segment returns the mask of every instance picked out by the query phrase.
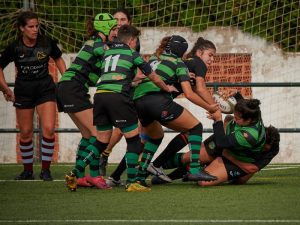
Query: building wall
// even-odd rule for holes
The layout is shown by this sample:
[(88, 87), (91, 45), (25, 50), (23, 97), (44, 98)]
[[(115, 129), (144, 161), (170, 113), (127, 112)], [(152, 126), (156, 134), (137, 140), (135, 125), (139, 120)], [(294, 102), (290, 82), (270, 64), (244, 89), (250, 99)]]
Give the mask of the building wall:
[[(201, 33), (194, 33), (185, 28), (156, 28), (152, 29), (148, 28), (142, 28), (141, 45), (141, 52), (144, 54), (152, 54), (162, 38), (167, 35), (177, 34), (181, 35), (187, 39), (189, 43), (189, 51), (199, 35), (214, 42), (217, 48), (218, 56), (209, 71), (207, 78), (208, 82), (216, 81), (237, 82), (298, 82), (300, 75), (300, 54), (283, 54), (279, 48), (266, 42), (265, 40), (248, 35), (235, 29), (225, 28), (213, 28)], [(300, 123), (297, 119), (300, 113), (300, 108), (298, 107), (299, 97), (299, 91), (297, 87), (289, 88), (282, 87), (270, 88), (245, 88), (241, 89), (246, 96), (260, 99), (262, 103), (262, 112), (265, 125), (271, 124), (277, 127), (286, 128), (300, 128)], [(299, 146), (300, 134), (294, 133), (289, 133), (285, 134), (281, 134), (281, 151), (273, 162), (300, 162), (300, 155)], [(59, 146), (59, 151), (57, 155), (57, 162), (74, 162), (76, 148), (80, 138), (80, 133), (60, 133), (57, 138)], [(0, 163), (13, 163), (17, 161), (16, 148), (16, 134), (0, 134)], [(0, 114), (1, 128), (14, 128), (16, 124), (14, 110), (11, 103), (6, 103), (2, 95), (0, 97)], [(206, 118), (204, 110), (182, 98), (175, 100), (183, 105), (194, 114), (203, 124), (205, 128), (211, 128), (212, 122)], [(123, 157), (126, 147), (126, 143), (124, 139), (116, 146), (110, 158), (110, 162), (117, 162)], [(60, 128), (76, 128), (71, 119), (66, 115), (62, 113), (58, 115), (58, 123)], [(4, 70), (7, 82), (13, 82), (15, 70), (12, 64)], [(176, 134), (174, 133), (166, 133), (165, 138), (158, 152), (160, 152)], [(68, 66), (76, 54), (63, 55)], [(204, 138), (210, 134), (205, 133)], [(93, 94), (93, 88), (90, 93)], [(187, 151), (186, 147), (183, 151)]]

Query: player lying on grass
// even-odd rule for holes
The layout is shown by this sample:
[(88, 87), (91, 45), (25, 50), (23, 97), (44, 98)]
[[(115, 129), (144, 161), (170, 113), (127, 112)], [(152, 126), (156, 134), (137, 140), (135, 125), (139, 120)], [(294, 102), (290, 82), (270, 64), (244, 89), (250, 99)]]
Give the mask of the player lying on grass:
[[(280, 135), (277, 129), (271, 125), (268, 127), (266, 127), (266, 142), (264, 146), (263, 151), (261, 155), (257, 161), (253, 163), (246, 163), (236, 162), (238, 167), (243, 170), (242, 174), (236, 176), (232, 176), (233, 172), (230, 168), (226, 168), (228, 176), (228, 181), (235, 184), (244, 184), (257, 172), (269, 164), (276, 155), (278, 154), (279, 150)], [(188, 163), (188, 158), (187, 153), (177, 153), (173, 158), (161, 166), (165, 169), (169, 169), (174, 168), (175, 165), (179, 165), (175, 170), (168, 174), (168, 177), (173, 180), (180, 179), (186, 174)], [(202, 149), (203, 148), (209, 149), (207, 151), (208, 157), (216, 158), (218, 154), (211, 148), (215, 146), (214, 139), (214, 135), (210, 135), (203, 143)], [(167, 182), (163, 180), (156, 176), (152, 177), (152, 184), (163, 184)], [(206, 158), (203, 155), (202, 159)], [(227, 154), (226, 151), (222, 153)], [(226, 157), (230, 157), (228, 154)], [(180, 146), (183, 147), (183, 145)], [(205, 153), (205, 151), (202, 152)], [(182, 180), (185, 181), (185, 179)]]
[[(268, 164), (279, 151), (279, 134), (275, 127), (271, 126), (267, 128), (267, 138), (265, 135), (265, 129), (260, 118), (259, 100), (247, 100), (243, 99), (238, 102), (235, 108), (234, 118), (225, 118), (226, 133), (224, 132), (221, 112), (219, 111), (213, 114), (209, 114), (210, 118), (214, 120), (214, 134), (210, 137), (202, 144), (200, 153), (201, 163), (209, 165), (204, 169), (209, 173), (219, 178), (215, 181), (209, 182), (198, 182), (199, 185), (204, 186), (216, 185), (223, 182), (235, 180), (241, 182), (245, 182), (256, 172)], [(153, 162), (156, 166), (162, 166), (165, 168), (179, 167), (169, 175), (171, 179), (177, 179), (182, 177), (186, 170), (186, 166), (189, 162), (189, 153), (174, 153), (178, 151), (186, 145), (183, 140), (181, 144), (177, 143), (177, 150), (173, 144), (173, 153), (176, 157), (169, 158), (167, 162), (163, 164), (165, 151)], [(166, 183), (155, 176), (152, 180), (152, 184), (161, 183)], [(167, 146), (168, 152), (171, 147)]]

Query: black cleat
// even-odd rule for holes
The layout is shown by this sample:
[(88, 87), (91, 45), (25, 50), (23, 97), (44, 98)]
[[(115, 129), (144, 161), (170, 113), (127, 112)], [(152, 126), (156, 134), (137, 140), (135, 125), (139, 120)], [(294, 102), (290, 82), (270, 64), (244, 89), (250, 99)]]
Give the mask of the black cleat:
[(46, 170), (48, 169), (44, 170), (41, 170), (40, 176), (40, 180), (41, 179), (45, 181), (52, 181), (53, 179), (51, 175), (51, 174), (50, 170)]
[(137, 183), (147, 188), (151, 188), (150, 187), (144, 180), (142, 181), (137, 181)]
[(15, 176), (15, 180), (33, 180), (35, 179), (33, 175), (33, 171), (24, 170), (21, 174), (16, 177)]
[(166, 181), (157, 176), (153, 176), (151, 180), (151, 184), (154, 185), (160, 185), (170, 183)]
[(212, 181), (217, 180), (217, 177), (209, 174), (206, 172), (202, 170), (200, 170), (197, 174), (193, 174), (189, 173), (183, 176), (182, 182), (183, 181)]

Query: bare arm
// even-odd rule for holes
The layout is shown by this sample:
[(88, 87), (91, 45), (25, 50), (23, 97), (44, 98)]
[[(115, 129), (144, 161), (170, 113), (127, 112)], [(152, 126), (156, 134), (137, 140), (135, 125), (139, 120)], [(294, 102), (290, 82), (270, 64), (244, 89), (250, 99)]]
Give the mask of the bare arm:
[(185, 96), (188, 100), (197, 105), (212, 113), (218, 110), (218, 106), (216, 103), (212, 104), (210, 104), (205, 101), (197, 94), (192, 90), (191, 86), (189, 81), (184, 81), (180, 83), (183, 90)]
[(6, 101), (10, 101), (14, 102), (14, 100), (15, 100), (13, 91), (9, 88), (4, 76), (3, 70), (4, 69), (0, 68), (0, 89), (3, 93), (4, 97), (5, 97)]
[(60, 58), (55, 59), (55, 63), (57, 67), (61, 74), (63, 74), (66, 70), (66, 66), (64, 61), (62, 57), (58, 57)]
[(204, 77), (196, 77), (196, 93), (204, 100), (208, 103), (211, 104), (215, 104), (215, 102), (211, 95), (206, 86), (205, 81), (203, 78)]
[(161, 89), (167, 92), (170, 92), (178, 90), (172, 86), (169, 86), (165, 84), (163, 80), (161, 80), (161, 78), (153, 71), (149, 76), (148, 74), (148, 78), (157, 86)]

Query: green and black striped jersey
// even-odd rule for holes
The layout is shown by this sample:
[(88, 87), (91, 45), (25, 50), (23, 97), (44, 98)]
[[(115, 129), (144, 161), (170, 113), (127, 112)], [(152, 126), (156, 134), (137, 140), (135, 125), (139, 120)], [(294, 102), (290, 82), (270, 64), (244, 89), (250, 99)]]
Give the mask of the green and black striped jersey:
[(103, 42), (101, 38), (97, 36), (94, 36), (93, 39), (86, 41), (81, 49), (75, 59), (67, 70), (63, 75), (60, 82), (67, 81), (74, 79), (76, 79), (84, 83), (85, 87), (88, 88), (91, 86), (95, 86), (101, 74), (101, 60), (103, 55), (105, 51), (106, 46)]
[(130, 94), (131, 84), (136, 74), (137, 66), (146, 76), (152, 73), (152, 70), (149, 63), (145, 62), (138, 52), (132, 49), (127, 45), (123, 43), (114, 42), (109, 45), (109, 49), (105, 51), (102, 61), (101, 70), (101, 76), (100, 81), (97, 85), (97, 93), (109, 91), (124, 94), (129, 96)]
[(241, 126), (237, 124), (233, 120), (228, 123), (226, 127), (226, 136), (231, 139), (231, 143), (235, 146), (228, 149), (230, 154), (237, 159), (244, 162), (255, 162), (258, 157), (260, 156), (264, 146), (266, 138), (266, 134), (264, 125), (263, 125), (262, 121), (259, 121), (255, 124), (251, 126)]
[[(190, 81), (188, 69), (182, 60), (182, 59), (177, 57), (177, 56), (169, 54), (162, 54), (159, 60), (156, 56), (152, 56), (149, 61), (150, 64), (152, 68), (160, 77), (167, 85), (171, 85), (182, 82), (183, 81)], [(160, 92), (161, 90), (160, 88), (156, 86), (153, 82), (148, 79), (150, 78), (146, 78), (135, 88), (134, 95), (133, 99), (137, 99), (149, 93), (154, 92)]]

